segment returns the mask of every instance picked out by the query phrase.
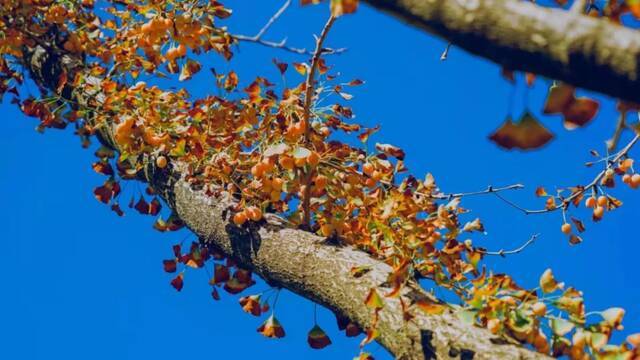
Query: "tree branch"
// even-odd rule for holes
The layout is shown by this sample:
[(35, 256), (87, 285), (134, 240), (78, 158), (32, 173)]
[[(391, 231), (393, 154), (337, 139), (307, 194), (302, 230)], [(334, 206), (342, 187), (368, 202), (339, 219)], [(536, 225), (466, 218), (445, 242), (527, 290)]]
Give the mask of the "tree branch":
[(625, 100), (640, 103), (640, 31), (619, 26), (605, 19), (598, 19), (559, 9), (545, 8), (526, 1), (510, 0), (364, 0), (373, 6), (451, 42), (458, 47), (495, 62), (509, 69), (531, 72)]
[[(239, 266), (251, 270), (269, 283), (286, 289), (318, 303), (347, 318), (364, 328), (374, 326), (371, 311), (363, 302), (372, 287), (384, 288), (392, 268), (385, 263), (349, 246), (337, 246), (326, 243), (325, 239), (308, 232), (289, 228), (276, 216), (266, 213), (264, 222), (238, 227), (230, 220), (234, 201), (226, 192), (215, 198), (193, 188), (181, 175), (185, 164), (174, 163), (164, 169), (155, 168), (153, 159), (147, 159), (145, 170), (139, 174), (140, 179), (149, 183), (203, 243), (220, 250), (227, 256), (236, 260)], [(458, 357), (466, 359), (548, 359), (546, 355), (528, 349), (507, 339), (491, 334), (488, 330), (469, 325), (463, 321), (450, 309), (439, 315), (427, 315), (412, 307), (415, 318), (409, 322), (404, 320), (401, 299), (407, 304), (413, 304), (417, 300), (439, 302), (415, 283), (408, 283), (397, 298), (388, 298), (380, 312), (376, 327), (380, 334), (376, 340), (399, 359), (446, 359)], [(37, 50), (25, 55), (25, 65), (39, 86), (55, 91), (61, 71), (83, 71), (82, 63), (69, 55), (59, 56), (52, 51), (38, 46)], [(107, 126), (98, 129), (98, 136), (104, 144), (118, 151), (113, 135), (114, 128)], [(100, 94), (81, 94), (74, 92), (72, 101), (89, 106)], [(357, 278), (350, 273), (352, 268), (366, 266), (372, 270)], [(85, 79), (99, 83), (99, 79), (87, 74)], [(51, 60), (65, 61), (60, 63)]]

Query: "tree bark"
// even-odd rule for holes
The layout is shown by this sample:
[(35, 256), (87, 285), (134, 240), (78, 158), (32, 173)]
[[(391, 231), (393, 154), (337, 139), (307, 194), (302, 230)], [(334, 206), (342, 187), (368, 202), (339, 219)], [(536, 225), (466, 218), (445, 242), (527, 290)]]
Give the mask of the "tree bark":
[(520, 70), (534, 73), (628, 101), (640, 103), (640, 31), (617, 25), (605, 19), (594, 18), (575, 12), (541, 7), (530, 2), (517, 0), (363, 0), (371, 5), (411, 24), (443, 38), (461, 48), (512, 70)]
[[(146, 169), (139, 174), (140, 180), (149, 182), (201, 241), (217, 249), (237, 261), (239, 266), (251, 270), (273, 286), (282, 287), (320, 304), (349, 319), (364, 329), (372, 327), (372, 311), (363, 302), (371, 288), (378, 288), (381, 293), (389, 291), (383, 287), (391, 268), (385, 263), (351, 247), (328, 244), (325, 239), (305, 231), (287, 228), (277, 216), (267, 214), (264, 222), (242, 227), (235, 226), (230, 220), (233, 199), (228, 194), (215, 198), (195, 189), (182, 178), (180, 169), (185, 164), (175, 163), (163, 170), (155, 168), (152, 159), (148, 159)], [(450, 309), (439, 315), (427, 315), (416, 309), (413, 321), (405, 322), (399, 298), (386, 299), (377, 324), (380, 335), (376, 340), (399, 359), (548, 359), (546, 355), (528, 349), (521, 345), (492, 334), (485, 329), (469, 325), (461, 320)], [(24, 64), (29, 70), (33, 79), (40, 87), (55, 92), (62, 69), (72, 74), (83, 69), (81, 60), (58, 49), (47, 49), (38, 44), (35, 50), (26, 52)], [(421, 299), (436, 300), (415, 282), (403, 289), (401, 295), (406, 303)], [(117, 145), (113, 140), (113, 128), (103, 128), (98, 135), (101, 142), (117, 151)], [(101, 94), (75, 94), (73, 100), (89, 107)], [(357, 279), (350, 274), (351, 267), (369, 266), (372, 270)], [(100, 80), (87, 75), (85, 79)], [(62, 93), (72, 94), (66, 88)]]

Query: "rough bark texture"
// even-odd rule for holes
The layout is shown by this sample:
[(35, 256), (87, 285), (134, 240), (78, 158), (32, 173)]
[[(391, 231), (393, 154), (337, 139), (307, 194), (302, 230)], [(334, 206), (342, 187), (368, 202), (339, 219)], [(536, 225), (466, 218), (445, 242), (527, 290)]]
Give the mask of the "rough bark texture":
[(509, 69), (528, 71), (625, 100), (640, 103), (640, 31), (618, 26), (605, 19), (598, 19), (559, 9), (544, 8), (527, 1), (511, 0), (363, 0), (371, 5), (433, 34), (437, 35), (470, 52), (493, 61)]
[[(381, 287), (380, 292), (388, 292), (384, 288), (390, 268), (384, 263), (350, 247), (331, 245), (322, 238), (305, 231), (287, 228), (274, 216), (267, 215), (265, 222), (240, 228), (230, 223), (230, 210), (234, 200), (224, 196), (213, 198), (193, 188), (181, 178), (180, 164), (173, 164), (162, 172), (150, 165), (140, 174), (140, 179), (149, 182), (188, 226), (205, 243), (215, 247), (236, 260), (240, 266), (251, 270), (272, 285), (285, 288), (314, 301), (355, 322), (362, 328), (371, 327), (372, 311), (365, 306), (364, 300), (371, 287)], [(377, 340), (399, 359), (547, 359), (546, 355), (532, 351), (494, 335), (484, 329), (468, 325), (462, 321), (451, 311), (438, 315), (429, 315), (416, 311), (412, 322), (405, 322), (399, 299), (388, 299), (381, 311), (377, 328), (381, 332)], [(59, 49), (48, 49), (38, 46), (35, 51), (25, 52), (25, 62), (35, 82), (43, 88), (55, 89), (62, 69), (70, 73), (82, 70), (82, 63), (77, 58), (61, 53)], [(414, 283), (403, 290), (402, 295), (407, 302), (431, 296)], [(100, 94), (72, 94), (66, 89), (62, 92), (74, 96), (73, 100), (87, 107), (100, 98)], [(103, 129), (98, 136), (104, 144), (117, 150), (117, 145), (113, 142), (112, 129)], [(372, 270), (360, 278), (354, 278), (350, 273), (350, 269), (357, 266), (370, 266)]]

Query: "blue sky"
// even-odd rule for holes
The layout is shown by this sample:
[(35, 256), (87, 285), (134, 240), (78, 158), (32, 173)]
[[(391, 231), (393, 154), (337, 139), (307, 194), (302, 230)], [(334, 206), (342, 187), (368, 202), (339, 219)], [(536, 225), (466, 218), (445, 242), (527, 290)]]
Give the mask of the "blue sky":
[[(0, 357), (8, 359), (134, 359), (145, 358), (168, 359), (186, 356), (205, 356), (227, 358), (349, 358), (357, 354), (359, 339), (348, 339), (338, 333), (332, 314), (321, 308), (318, 322), (329, 334), (335, 344), (319, 352), (306, 345), (306, 333), (313, 325), (313, 304), (285, 291), (278, 302), (278, 317), (287, 330), (287, 338), (275, 341), (266, 339), (254, 331), (262, 321), (242, 312), (236, 298), (225, 294), (219, 303), (211, 300), (205, 271), (186, 273), (184, 290), (179, 294), (168, 284), (170, 277), (162, 271), (162, 260), (171, 256), (171, 244), (195, 238), (186, 231), (162, 235), (151, 228), (154, 219), (130, 213), (121, 219), (93, 198), (92, 189), (104, 180), (90, 169), (94, 151), (82, 150), (71, 131), (34, 132), (35, 123), (5, 101), (0, 126), (0, 190), (2, 227), (0, 238), (5, 253), (0, 266), (4, 278), (0, 300)], [(504, 152), (488, 141), (486, 136), (501, 124), (509, 110), (509, 95), (513, 92), (513, 113), (517, 118), (526, 108), (539, 115), (549, 81), (540, 78), (526, 96), (522, 78), (515, 89), (500, 77), (500, 68), (453, 47), (446, 62), (438, 60), (446, 43), (365, 6), (356, 15), (340, 18), (329, 37), (328, 46), (349, 48), (347, 53), (327, 59), (346, 79), (361, 78), (367, 83), (351, 92), (356, 96), (351, 102), (360, 124), (383, 127), (371, 140), (401, 145), (408, 154), (407, 165), (417, 176), (432, 172), (444, 192), (470, 191), (522, 182), (528, 188), (505, 195), (527, 207), (543, 205), (533, 194), (535, 186), (555, 187), (589, 182), (598, 170), (584, 167), (589, 148), (603, 151), (603, 141), (611, 135), (617, 117), (612, 100), (603, 99), (598, 117), (586, 128), (571, 132), (563, 130), (559, 116), (539, 117), (558, 136), (544, 149), (530, 153)], [(526, 217), (493, 197), (466, 198), (462, 204), (484, 220), (488, 235), (475, 237), (475, 242), (490, 249), (515, 248), (535, 233), (542, 234), (537, 242), (519, 255), (486, 261), (494, 271), (511, 273), (523, 286), (536, 286), (540, 274), (550, 266), (557, 278), (584, 291), (588, 310), (602, 310), (615, 305), (627, 309), (624, 334), (640, 331), (640, 292), (637, 263), (640, 246), (636, 228), (640, 198), (636, 192), (621, 187), (612, 193), (626, 202), (624, 207), (606, 215), (599, 225), (588, 222), (583, 244), (571, 246), (559, 230), (562, 221), (559, 213)], [(228, 64), (218, 57), (207, 58), (203, 68), (214, 67), (222, 73), (234, 69), (245, 84), (259, 74), (278, 82), (279, 76), (271, 60), (302, 61), (306, 58), (245, 43)], [(275, 41), (287, 36), (290, 45), (311, 47), (328, 13), (327, 6), (300, 8), (296, 3), (266, 36)], [(280, 5), (279, 1), (225, 1), (236, 12), (226, 23), (233, 32), (253, 35)], [(188, 85), (197, 96), (215, 91), (209, 71), (203, 71)], [(125, 199), (144, 188), (132, 182), (125, 187)], [(379, 358), (390, 357), (375, 343), (367, 348)], [(289, 82), (301, 80), (290, 68)], [(254, 291), (266, 290), (266, 285), (259, 281)], [(588, 213), (576, 213), (587, 220)]]

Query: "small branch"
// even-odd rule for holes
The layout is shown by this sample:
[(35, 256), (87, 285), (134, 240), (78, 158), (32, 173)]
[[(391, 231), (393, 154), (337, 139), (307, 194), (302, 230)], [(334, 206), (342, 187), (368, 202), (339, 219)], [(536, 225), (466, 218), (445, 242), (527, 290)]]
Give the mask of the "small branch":
[(507, 186), (495, 188), (492, 185), (488, 186), (486, 190), (478, 191), (463, 193), (439, 194), (427, 195), (431, 198), (438, 199), (444, 199), (449, 200), (454, 198), (458, 198), (472, 196), (489, 194), (496, 193), (504, 191), (513, 190), (523, 189), (525, 185), (519, 184), (513, 184)]
[(440, 57), (440, 60), (443, 61), (447, 60), (449, 51), (452, 44), (451, 42), (448, 42), (443, 52)]
[(261, 38), (266, 32), (275, 22), (287, 9), (290, 5), (291, 4), (291, 0), (287, 0), (284, 4), (268, 21), (259, 32), (255, 35), (255, 39), (257, 40)]
[(556, 211), (556, 210), (565, 208), (576, 198), (588, 191), (595, 188), (603, 177), (605, 176), (607, 170), (614, 164), (627, 155), (630, 150), (640, 139), (640, 135), (635, 135), (633, 139), (610, 160), (607, 163), (606, 168), (599, 173), (591, 182), (580, 190), (573, 193), (568, 197), (562, 200), (560, 204), (554, 206), (549, 208), (532, 210), (524, 208), (513, 202), (494, 192), (494, 195), (509, 205), (521, 211), (526, 215), (533, 214), (538, 214)]
[[(331, 14), (316, 42), (316, 46), (308, 72), (305, 85), (305, 95), (302, 120), (304, 123), (304, 140), (306, 145), (310, 148), (311, 141), (310, 137), (311, 131), (310, 119), (315, 87), (315, 76), (323, 51), (323, 44), (336, 18)], [(303, 202), (302, 207), (304, 212), (303, 225), (310, 229), (311, 221), (310, 201), (311, 195), (311, 180), (314, 170), (310, 167), (303, 180), (305, 188), (303, 196)]]
[(496, 255), (504, 257), (508, 255), (516, 254), (521, 252), (530, 245), (533, 244), (540, 234), (535, 234), (531, 236), (529, 240), (528, 240), (518, 248), (512, 250), (506, 251), (503, 249), (498, 250), (500, 251), (489, 251), (480, 249), (476, 249), (476, 251), (486, 255)]
[(621, 136), (626, 126), (626, 112), (620, 112), (616, 128), (613, 135), (611, 139), (607, 141), (607, 147), (609, 152), (615, 151), (618, 145)]
[[(287, 0), (283, 5), (267, 22), (256, 35), (252, 36), (240, 35), (231, 35), (235, 40), (240, 41), (257, 43), (258, 44), (269, 47), (283, 50), (302, 55), (313, 55), (315, 54), (304, 48), (297, 48), (286, 45), (286, 38), (279, 42), (263, 40), (262, 37), (289, 7), (291, 3), (291, 0)], [(346, 48), (333, 49), (327, 48), (322, 50), (324, 55), (328, 55), (339, 54), (346, 51)]]
[[(299, 48), (293, 47), (286, 45), (286, 39), (284, 39), (280, 42), (276, 42), (259, 39), (254, 39), (254, 37), (249, 37), (242, 35), (230, 35), (235, 39), (239, 41), (251, 42), (265, 46), (286, 51), (301, 55), (312, 55), (313, 53), (304, 48)], [(329, 48), (323, 48), (323, 55), (335, 55), (340, 54), (347, 51), (347, 48), (339, 48), (335, 49)]]

